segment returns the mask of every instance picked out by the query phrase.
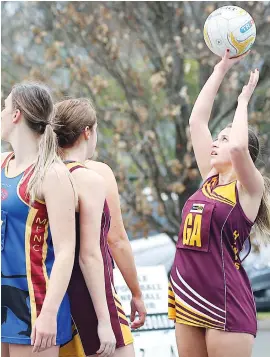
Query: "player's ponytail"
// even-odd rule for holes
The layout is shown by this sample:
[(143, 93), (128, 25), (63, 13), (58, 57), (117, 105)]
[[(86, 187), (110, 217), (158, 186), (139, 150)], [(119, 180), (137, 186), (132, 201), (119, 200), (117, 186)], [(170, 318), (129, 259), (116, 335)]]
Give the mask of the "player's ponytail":
[(262, 177), (264, 178), (264, 191), (261, 203), (258, 214), (256, 220), (256, 227), (263, 238), (267, 238), (263, 240), (265, 240), (270, 241), (270, 179), (266, 177)]
[[(270, 241), (270, 180), (266, 177), (264, 177), (264, 190), (262, 200), (259, 209), (258, 214), (255, 221), (255, 229), (263, 241), (268, 240)], [(260, 146), (258, 138), (254, 131), (250, 127), (248, 130), (248, 147), (250, 155), (254, 163), (255, 163), (259, 154), (260, 150)]]
[(24, 119), (31, 130), (40, 136), (38, 155), (33, 167), (34, 167), (32, 174), (28, 183), (28, 187), (27, 189), (32, 202), (40, 196), (43, 180), (47, 171), (52, 164), (56, 162), (63, 164), (57, 152), (57, 137), (54, 132), (53, 123), (53, 115), (54, 110), (52, 97), (47, 87), (42, 84), (36, 83), (23, 83), (14, 86), (12, 90), (12, 104), (14, 109), (20, 110), (23, 115)]
[[(265, 238), (270, 241), (270, 181), (267, 177), (263, 177), (264, 179), (264, 190), (262, 199), (261, 203), (255, 223), (255, 228), (265, 242)], [(260, 147), (259, 140), (257, 136), (253, 130), (250, 127), (248, 130), (248, 146), (251, 158), (255, 164), (260, 151)]]
[(44, 133), (42, 135), (39, 144), (39, 149), (37, 159), (34, 166), (34, 170), (29, 181), (28, 186), (28, 190), (31, 200), (34, 200), (34, 198), (39, 196), (42, 188), (42, 183), (46, 173), (49, 168), (53, 163), (57, 162), (63, 164), (57, 153), (58, 149), (57, 141), (57, 137), (53, 129), (53, 124), (49, 122), (45, 127)]

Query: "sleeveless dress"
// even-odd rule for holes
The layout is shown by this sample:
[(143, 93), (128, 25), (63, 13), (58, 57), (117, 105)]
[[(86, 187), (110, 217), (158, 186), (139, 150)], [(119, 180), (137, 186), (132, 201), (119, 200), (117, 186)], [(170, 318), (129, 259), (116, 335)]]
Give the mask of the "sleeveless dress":
[(256, 308), (250, 282), (242, 264), (243, 259), (249, 254), (250, 246), (249, 236), (253, 224), (245, 215), (239, 201), (236, 180), (226, 185), (218, 185), (218, 176), (212, 176), (207, 179), (199, 190), (187, 200), (182, 212), (182, 218), (176, 252), (170, 278), (168, 297), (168, 317), (178, 323), (205, 328), (212, 328), (226, 331), (248, 333), (256, 336), (257, 327)]
[[(26, 191), (27, 184), (31, 176), (32, 167), (15, 177), (10, 177), (7, 173), (7, 165), (14, 155), (12, 152), (4, 161), (1, 170), (1, 279), (1, 340), (6, 343), (31, 345), (30, 337), (33, 325), (40, 313), (46, 294), (54, 259), (54, 251), (45, 202), (36, 201), (30, 206)], [(70, 307), (68, 297), (66, 293), (60, 306), (57, 317), (57, 345), (65, 343), (71, 338)]]
[[(98, 322), (92, 300), (79, 265), (80, 239), (80, 224), (79, 213), (76, 213), (76, 245), (74, 266), (70, 283), (68, 289), (68, 293), (70, 301), (73, 326), (73, 337), (69, 342), (60, 348), (59, 357), (82, 357), (95, 354), (100, 347), (100, 342), (97, 331), (98, 326)], [(116, 349), (127, 345), (133, 343), (133, 339), (128, 321), (114, 287), (113, 274), (113, 261), (107, 240), (107, 236), (110, 225), (110, 215), (109, 208), (105, 200), (101, 224), (100, 247), (104, 264), (104, 272), (106, 295), (109, 312), (112, 326), (116, 340)], [(78, 162), (65, 162), (71, 173), (77, 169), (81, 168), (88, 169)]]

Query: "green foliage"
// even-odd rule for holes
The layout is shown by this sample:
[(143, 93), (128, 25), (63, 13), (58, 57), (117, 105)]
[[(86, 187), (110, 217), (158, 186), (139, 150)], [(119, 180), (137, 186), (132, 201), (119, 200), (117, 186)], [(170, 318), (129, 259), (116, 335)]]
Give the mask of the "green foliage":
[(184, 64), (190, 68), (188, 72), (189, 73), (185, 73), (185, 79), (188, 89), (188, 91), (192, 105), (194, 103), (200, 91), (199, 80), (198, 81), (199, 75), (200, 66), (197, 60), (191, 59), (186, 59)]

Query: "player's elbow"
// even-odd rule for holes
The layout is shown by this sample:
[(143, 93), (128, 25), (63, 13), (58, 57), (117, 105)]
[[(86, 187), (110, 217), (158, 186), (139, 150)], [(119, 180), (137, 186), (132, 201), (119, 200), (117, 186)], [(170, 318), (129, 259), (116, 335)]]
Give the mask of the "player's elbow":
[(189, 119), (189, 126), (191, 131), (197, 129), (195, 128), (196, 124), (197, 122), (198, 124), (199, 118), (195, 115), (191, 115)]
[(245, 154), (247, 151), (248, 153), (248, 146), (244, 144), (231, 144), (229, 149), (230, 155), (234, 157), (235, 156), (239, 156)]
[(72, 265), (74, 260), (75, 254), (75, 241), (73, 245), (72, 242), (70, 242), (64, 245), (55, 245), (54, 253), (55, 259), (55, 261), (60, 260), (68, 262), (66, 261), (68, 261), (72, 263)]
[(124, 228), (117, 230), (109, 231), (108, 236), (108, 242), (110, 246), (113, 245), (117, 245), (123, 243), (121, 242), (129, 241), (128, 236)]
[(102, 262), (102, 257), (100, 249), (94, 249), (90, 251), (88, 251), (80, 250), (79, 257), (79, 265), (82, 270), (88, 267), (90, 267), (101, 262)]
[(127, 247), (127, 244), (129, 247), (130, 243), (127, 237), (122, 237), (122, 239), (118, 239), (113, 241), (112, 240), (108, 241), (109, 246), (112, 251), (116, 251), (121, 252), (125, 251)]

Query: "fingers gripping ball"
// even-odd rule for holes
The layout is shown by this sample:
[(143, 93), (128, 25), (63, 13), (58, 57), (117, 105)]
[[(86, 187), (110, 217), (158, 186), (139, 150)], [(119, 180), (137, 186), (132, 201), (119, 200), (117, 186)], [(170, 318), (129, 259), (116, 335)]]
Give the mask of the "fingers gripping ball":
[(212, 52), (219, 56), (223, 56), (227, 48), (230, 50), (230, 57), (236, 57), (241, 55), (248, 51), (252, 46), (254, 44), (256, 36), (256, 27), (254, 21), (248, 12), (241, 8), (236, 6), (224, 6), (212, 12), (207, 19), (204, 26), (204, 38), (207, 45)]

